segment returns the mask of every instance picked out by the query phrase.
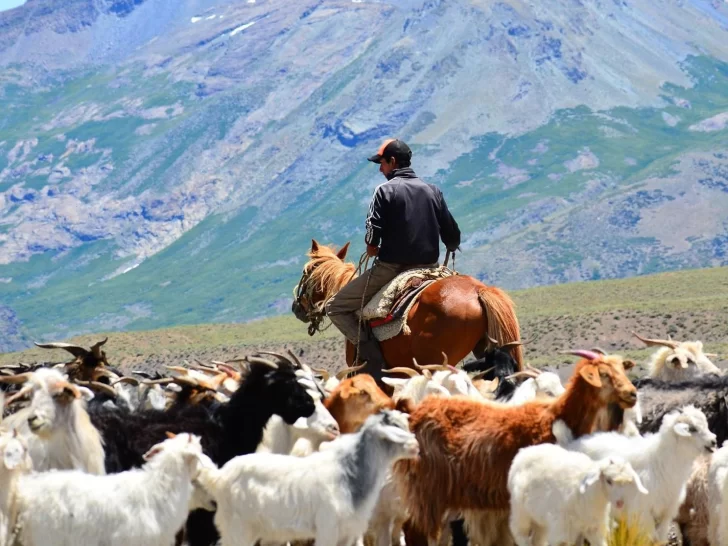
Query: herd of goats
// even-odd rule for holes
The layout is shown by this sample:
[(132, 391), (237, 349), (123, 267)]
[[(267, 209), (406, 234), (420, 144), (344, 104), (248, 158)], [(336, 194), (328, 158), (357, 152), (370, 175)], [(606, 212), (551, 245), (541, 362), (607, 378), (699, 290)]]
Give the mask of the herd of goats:
[(37, 344), (48, 349), (65, 349), (75, 357), (70, 362), (0, 367), (0, 397), (4, 409), (0, 430), (0, 546), (168, 546), (174, 544), (264, 546), (311, 543), (317, 546), (470, 544), (477, 546), (605, 545), (616, 521), (629, 521), (653, 544), (666, 544), (671, 525), (680, 531), (684, 545), (728, 545), (728, 446), (719, 448), (728, 437), (728, 375), (714, 365), (700, 343), (635, 337), (654, 348), (645, 378), (629, 378), (634, 362), (599, 349), (568, 351), (579, 359), (565, 386), (555, 372), (519, 366), (512, 354), (519, 342), (501, 344), (491, 338), (484, 357), (454, 367), (447, 362), (389, 369), (379, 383), (353, 366), (333, 375), (301, 362), (298, 354), (263, 352), (230, 361), (167, 366), (168, 376), (132, 371), (128, 376), (108, 363), (102, 340), (89, 348), (63, 343)]

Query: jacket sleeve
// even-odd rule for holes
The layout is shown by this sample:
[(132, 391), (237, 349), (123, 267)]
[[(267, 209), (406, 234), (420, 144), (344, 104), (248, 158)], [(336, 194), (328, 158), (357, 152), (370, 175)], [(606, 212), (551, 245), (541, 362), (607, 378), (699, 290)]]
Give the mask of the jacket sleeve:
[(385, 200), (384, 192), (382, 186), (378, 186), (371, 200), (368, 213), (365, 224), (366, 232), (365, 237), (365, 241), (368, 245), (375, 246), (379, 246), (385, 227), (385, 218), (384, 214)]
[(458, 225), (448, 208), (441, 190), (437, 188), (440, 205), (438, 209), (438, 219), (440, 227), (440, 235), (443, 242), (449, 251), (454, 251), (460, 246), (461, 233)]

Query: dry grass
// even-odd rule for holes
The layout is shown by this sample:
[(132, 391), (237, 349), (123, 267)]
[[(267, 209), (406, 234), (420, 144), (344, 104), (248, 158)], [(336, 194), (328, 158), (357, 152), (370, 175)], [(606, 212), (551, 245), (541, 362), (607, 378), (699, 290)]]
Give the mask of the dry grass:
[(653, 546), (653, 543), (649, 537), (640, 530), (638, 526), (631, 522), (627, 523), (624, 519), (620, 519), (615, 526), (608, 537), (608, 546)]

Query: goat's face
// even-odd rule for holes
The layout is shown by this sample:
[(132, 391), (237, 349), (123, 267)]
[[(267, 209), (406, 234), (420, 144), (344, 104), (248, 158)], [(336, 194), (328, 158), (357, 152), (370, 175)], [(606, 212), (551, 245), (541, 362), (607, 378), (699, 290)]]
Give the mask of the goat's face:
[(623, 364), (612, 359), (601, 359), (581, 362), (578, 372), (585, 381), (599, 390), (599, 396), (604, 404), (615, 403), (624, 409), (633, 407), (637, 401), (637, 390), (627, 376)]
[(61, 423), (68, 419), (73, 410), (73, 405), (84, 395), (88, 398), (88, 389), (82, 389), (70, 383), (58, 372), (54, 370), (47, 370), (53, 373), (40, 373), (45, 370), (39, 370), (30, 381), (32, 386), (32, 398), (29, 415), (27, 420), (30, 430), (38, 436), (47, 438), (59, 427)]
[(649, 494), (648, 490), (644, 486), (635, 470), (627, 461), (620, 457), (613, 456), (599, 460), (595, 469), (582, 479), (579, 488), (580, 493), (584, 494), (590, 487), (598, 485), (604, 489), (610, 502), (617, 510), (621, 510), (627, 502), (637, 494)]
[(359, 374), (342, 381), (324, 403), (326, 407), (338, 423), (342, 434), (354, 432), (358, 430), (369, 416), (385, 408), (394, 409), (394, 401), (385, 394), (378, 386), (373, 378), (367, 374)]
[(560, 396), (566, 391), (558, 375), (552, 372), (542, 372), (533, 379), (536, 385), (536, 398), (555, 398)]
[(707, 419), (704, 413), (693, 405), (689, 405), (667, 414), (663, 419), (662, 427), (670, 427), (676, 435), (678, 441), (689, 442), (697, 448), (698, 452), (715, 452), (717, 445), (717, 436), (709, 430)]
[(409, 430), (407, 414), (394, 410), (382, 410), (380, 413), (369, 417), (364, 426), (367, 427), (372, 426), (377, 436), (387, 443), (394, 460), (410, 458), (416, 458), (419, 454), (419, 444), (414, 434)]
[(316, 392), (308, 391), (314, 400), (315, 409), (312, 415), (306, 418), (302, 417), (297, 420), (292, 426), (301, 432), (302, 436), (313, 441), (329, 441), (335, 439), (340, 433), (338, 424), (330, 412), (326, 409), (321, 400), (321, 396)]
[(282, 418), (290, 426), (302, 417), (306, 418), (312, 415), (315, 409), (314, 400), (309, 392), (309, 387), (299, 382), (299, 378), (290, 370), (285, 369), (268, 372), (265, 378), (269, 385), (270, 395), (275, 403), (274, 412)]
[(32, 470), (32, 462), (26, 441), (22, 436), (17, 433), (17, 429), (11, 432), (3, 431), (0, 435), (0, 454), (2, 457), (2, 463), (6, 470), (28, 471)]

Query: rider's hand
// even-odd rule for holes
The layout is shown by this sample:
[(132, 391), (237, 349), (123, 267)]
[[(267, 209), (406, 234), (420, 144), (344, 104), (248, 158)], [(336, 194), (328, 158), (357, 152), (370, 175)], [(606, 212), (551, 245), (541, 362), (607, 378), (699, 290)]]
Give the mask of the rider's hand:
[(378, 253), (379, 248), (376, 246), (371, 245), (367, 244), (367, 254), (369, 257), (373, 257), (377, 255)]

